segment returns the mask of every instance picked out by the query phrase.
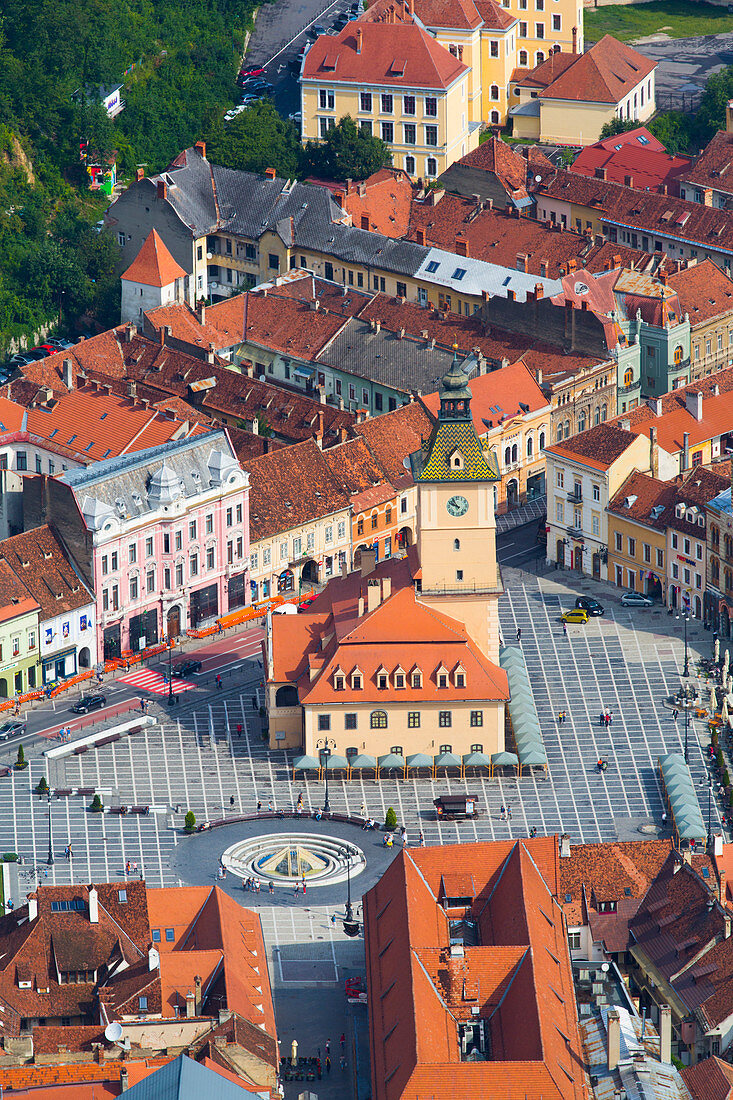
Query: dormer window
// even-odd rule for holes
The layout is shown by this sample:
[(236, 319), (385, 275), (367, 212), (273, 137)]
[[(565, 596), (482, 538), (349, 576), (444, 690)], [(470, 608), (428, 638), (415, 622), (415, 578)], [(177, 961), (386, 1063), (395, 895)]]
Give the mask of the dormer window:
[(684, 504), (678, 504), (676, 508), (676, 514), (677, 518), (684, 518), (685, 512), (685, 508)]
[(393, 681), (395, 689), (405, 689), (405, 675), (404, 671), (399, 667), (393, 671)]
[(449, 457), (450, 469), (461, 470), (464, 468), (464, 455), (458, 450), (454, 450)]
[(454, 673), (454, 683), (456, 688), (465, 688), (466, 684), (466, 677), (465, 670), (459, 666)]
[(343, 675), (337, 675), (335, 678), (335, 690), (340, 691), (344, 691), (345, 681)]
[(418, 669), (414, 669), (411, 674), (411, 687), (414, 689), (421, 689), (422, 685), (422, 672)]
[(386, 669), (380, 667), (377, 671), (377, 685), (380, 690), (386, 690), (389, 686), (389, 677)]
[(436, 681), (439, 689), (447, 689), (449, 680), (448, 671), (442, 664), (436, 671)]
[(353, 691), (362, 690), (362, 686), (363, 680), (362, 674), (360, 670), (354, 670), (351, 675), (351, 686)]

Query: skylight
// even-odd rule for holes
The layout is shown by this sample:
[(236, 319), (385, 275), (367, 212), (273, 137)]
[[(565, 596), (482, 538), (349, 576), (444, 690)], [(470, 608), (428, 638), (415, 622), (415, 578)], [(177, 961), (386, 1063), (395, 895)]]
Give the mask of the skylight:
[(439, 263), (435, 261), (430, 261), (427, 265), (426, 271), (430, 273), (436, 273), (439, 267)]
[(454, 270), (452, 278), (455, 280), (460, 281), (464, 277), (466, 273), (466, 269), (459, 267)]

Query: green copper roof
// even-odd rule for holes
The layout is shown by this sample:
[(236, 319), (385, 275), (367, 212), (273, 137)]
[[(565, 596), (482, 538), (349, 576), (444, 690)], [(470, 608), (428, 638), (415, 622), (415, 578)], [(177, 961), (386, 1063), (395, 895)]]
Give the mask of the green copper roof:
[[(501, 479), (493, 456), (489, 460), (485, 455), (471, 420), (440, 421), (436, 424), (427, 448), (427, 457), (424, 465), (416, 480), (424, 482), (445, 482), (496, 481)], [(451, 466), (451, 458), (457, 450), (463, 457), (462, 469)]]

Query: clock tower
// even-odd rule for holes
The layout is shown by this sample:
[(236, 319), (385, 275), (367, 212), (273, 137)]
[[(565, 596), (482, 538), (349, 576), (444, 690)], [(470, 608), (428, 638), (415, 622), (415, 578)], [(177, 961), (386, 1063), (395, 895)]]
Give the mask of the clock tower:
[(493, 661), (498, 661), (498, 598), (501, 588), (496, 559), (494, 501), (494, 484), (501, 479), (493, 459), (485, 454), (474, 427), (470, 408), (471, 394), (467, 376), (454, 356), (453, 364), (442, 380), (438, 420), (426, 445), (410, 459), (418, 491), (417, 519), (419, 556), (422, 576), (420, 601), (465, 623), (468, 632), (483, 653)]

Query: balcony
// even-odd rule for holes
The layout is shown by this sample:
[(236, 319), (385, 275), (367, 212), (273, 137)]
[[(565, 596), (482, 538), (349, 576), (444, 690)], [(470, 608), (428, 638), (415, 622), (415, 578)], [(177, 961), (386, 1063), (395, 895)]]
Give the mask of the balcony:
[(584, 538), (584, 532), (582, 526), (568, 525), (566, 529), (569, 536), (574, 539), (579, 540)]
[(640, 390), (641, 382), (640, 378), (635, 381), (627, 385), (618, 386), (618, 394), (627, 397)]
[(582, 504), (583, 497), (582, 494), (582, 489), (575, 489), (567, 493), (567, 501), (574, 503)]

